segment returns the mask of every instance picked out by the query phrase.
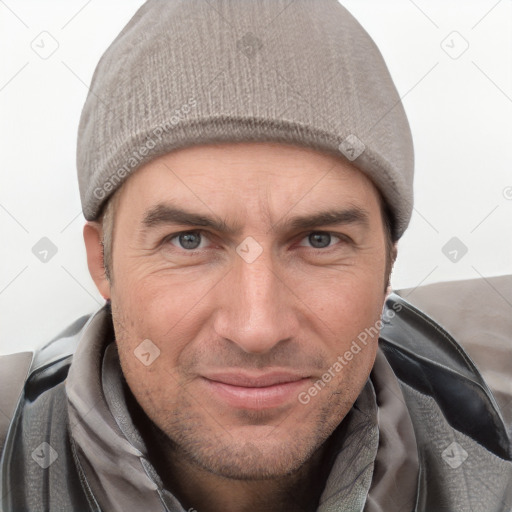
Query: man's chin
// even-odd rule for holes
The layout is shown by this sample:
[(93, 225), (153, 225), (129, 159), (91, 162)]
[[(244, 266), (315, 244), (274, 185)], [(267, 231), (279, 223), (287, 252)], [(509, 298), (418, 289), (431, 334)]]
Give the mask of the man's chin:
[(313, 436), (308, 436), (282, 432), (278, 427), (266, 425), (242, 427), (207, 440), (204, 435), (200, 442), (179, 442), (181, 448), (190, 462), (208, 472), (225, 478), (239, 480), (257, 480), (276, 479), (292, 474), (301, 468), (310, 458), (318, 446), (318, 439)]
[(228, 449), (218, 452), (213, 456), (194, 454), (193, 458), (195, 463), (210, 473), (229, 479), (249, 481), (256, 480), (279, 479), (295, 472), (305, 463), (307, 458), (302, 454), (293, 454), (274, 449), (271, 453), (267, 453), (267, 448), (263, 449), (256, 443), (247, 442), (244, 446), (238, 446), (236, 450)]

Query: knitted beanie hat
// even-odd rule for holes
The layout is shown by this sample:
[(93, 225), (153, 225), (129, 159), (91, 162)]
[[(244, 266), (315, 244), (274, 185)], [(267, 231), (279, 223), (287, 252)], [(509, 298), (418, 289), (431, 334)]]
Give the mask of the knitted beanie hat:
[(336, 155), (351, 162), (371, 179), (382, 194), (394, 218), (395, 236), (400, 238), (409, 223), (413, 202), (413, 146), (409, 125), (400, 99), (381, 54), (372, 39), (350, 13), (335, 0), (148, 0), (136, 13), (99, 60), (82, 113), (78, 131), (77, 168), (83, 212), (87, 220), (97, 220), (106, 201), (130, 174), (155, 157), (183, 147), (217, 142), (272, 141), (309, 147)]

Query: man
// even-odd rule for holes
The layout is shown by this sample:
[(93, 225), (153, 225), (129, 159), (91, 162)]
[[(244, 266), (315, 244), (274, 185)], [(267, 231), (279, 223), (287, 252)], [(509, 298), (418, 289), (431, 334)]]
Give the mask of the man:
[(79, 126), (78, 175), (86, 224), (84, 235), (90, 274), (107, 304), (89, 318), (80, 320), (36, 354), (6, 440), (1, 466), (3, 510), (336, 511), (401, 511), (510, 510), (512, 483), (510, 441), (488, 388), (453, 339), (406, 302), (388, 292), (389, 279), (398, 241), (408, 224), (412, 209), (413, 149), (407, 118), (381, 55), (362, 27), (335, 1), (147, 1), (104, 54), (95, 73)]

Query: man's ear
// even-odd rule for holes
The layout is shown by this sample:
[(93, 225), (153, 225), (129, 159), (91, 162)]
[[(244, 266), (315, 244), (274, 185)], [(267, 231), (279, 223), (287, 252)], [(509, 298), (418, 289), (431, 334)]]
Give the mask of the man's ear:
[(111, 292), (110, 287), (110, 283), (106, 276), (105, 271), (103, 257), (102, 234), (102, 227), (100, 223), (88, 221), (85, 225), (83, 231), (84, 240), (86, 249), (88, 266), (90, 274), (98, 290), (104, 299), (110, 299)]

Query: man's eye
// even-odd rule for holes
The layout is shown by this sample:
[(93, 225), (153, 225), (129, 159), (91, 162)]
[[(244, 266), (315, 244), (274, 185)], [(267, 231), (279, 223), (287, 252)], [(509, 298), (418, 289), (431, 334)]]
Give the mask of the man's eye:
[(191, 251), (205, 248), (205, 246), (201, 244), (207, 240), (201, 232), (197, 231), (188, 231), (186, 232), (182, 232), (171, 236), (167, 238), (168, 242), (180, 249)]
[[(331, 246), (330, 244), (333, 238), (339, 241), (344, 239), (331, 233), (327, 232), (311, 232), (307, 237), (303, 238), (303, 241), (307, 241), (310, 245), (312, 247), (316, 249), (323, 249)], [(302, 243), (298, 245), (307, 245)]]
[[(193, 251), (207, 248), (208, 238), (200, 231), (185, 231), (166, 237), (165, 242), (170, 243), (177, 248), (182, 250), (191, 252)], [(316, 232), (312, 232), (301, 240), (300, 246), (304, 246), (311, 247), (315, 249), (323, 249), (331, 247), (337, 243), (342, 242), (347, 240), (340, 236), (327, 232), (318, 231)]]

